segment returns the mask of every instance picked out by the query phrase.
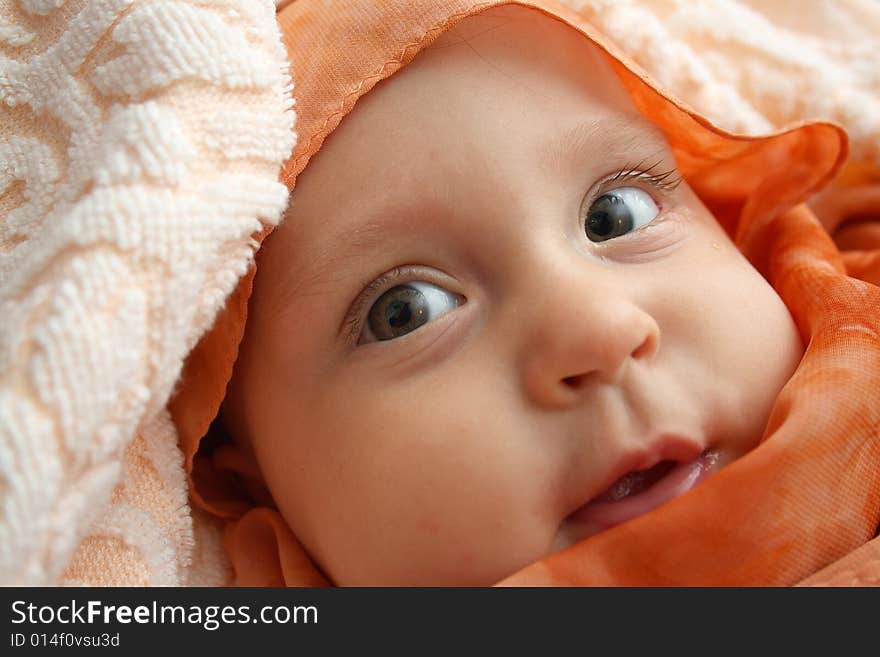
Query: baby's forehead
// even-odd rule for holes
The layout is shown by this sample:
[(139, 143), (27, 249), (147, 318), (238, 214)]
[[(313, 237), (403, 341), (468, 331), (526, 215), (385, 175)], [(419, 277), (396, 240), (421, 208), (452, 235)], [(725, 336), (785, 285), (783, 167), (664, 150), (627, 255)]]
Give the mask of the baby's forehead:
[[(547, 102), (546, 98), (531, 96), (529, 90), (502, 86), (470, 92), (468, 80), (447, 80), (464, 91), (453, 98), (450, 94), (439, 99), (414, 93), (405, 72), (373, 90), (353, 108), (300, 175), (291, 195), (290, 214), (317, 214), (322, 216), (361, 217), (366, 224), (375, 215), (387, 214), (407, 202), (429, 202), (433, 187), (455, 182), (455, 177), (491, 181), (493, 175), (515, 160), (556, 170), (626, 156), (629, 165), (635, 166), (664, 158), (670, 149), (662, 132), (633, 107), (627, 95), (623, 102), (610, 102), (604, 84), (620, 86), (619, 80), (600, 76), (582, 93), (570, 93), (562, 102)], [(333, 222), (321, 220), (318, 225), (324, 235)], [(440, 189), (447, 198), (455, 195), (455, 189)], [(345, 230), (338, 238), (349, 241), (352, 236)], [(432, 68), (445, 69), (445, 62)]]
[[(582, 171), (586, 180), (593, 162), (634, 166), (664, 161), (673, 164), (663, 135), (634, 106), (622, 83), (596, 47), (572, 29), (524, 8), (514, 7), (471, 16), (440, 36), (427, 51), (362, 97), (329, 137), (297, 180), (283, 227), (267, 243), (269, 252), (282, 246), (290, 259), (298, 252), (309, 251), (307, 266), (280, 269), (292, 288), (300, 287), (296, 279), (313, 282), (355, 262), (361, 255), (380, 250), (388, 236), (410, 231), (412, 218), (454, 202), (459, 186), (477, 180), (487, 187), (499, 184), (498, 172), (516, 159), (552, 168)], [(536, 35), (554, 38), (536, 44)]]
[[(585, 184), (591, 175), (619, 166), (647, 169), (660, 163), (674, 167), (674, 155), (662, 132), (638, 113), (617, 111), (597, 113), (588, 110), (549, 115), (538, 111), (520, 124), (521, 132), (509, 133), (514, 124), (509, 115), (499, 119), (499, 125), (487, 125), (493, 117), (485, 114), (461, 115), (429, 130), (408, 133), (408, 127), (396, 123), (391, 131), (369, 130), (355, 122), (358, 117), (353, 111), (350, 123), (339, 128), (333, 139), (305, 170), (291, 195), (288, 216), (304, 233), (301, 240), (319, 239), (330, 245), (343, 245), (355, 251), (374, 245), (384, 232), (407, 230), (408, 217), (450, 207), (470, 184), (509, 185), (515, 176), (504, 177), (504, 171), (514, 166), (514, 159), (519, 173), (528, 177), (535, 168), (552, 175), (581, 175), (576, 184)], [(524, 177), (511, 193), (524, 192), (533, 182)], [(391, 98), (376, 95), (377, 104), (394, 102)]]

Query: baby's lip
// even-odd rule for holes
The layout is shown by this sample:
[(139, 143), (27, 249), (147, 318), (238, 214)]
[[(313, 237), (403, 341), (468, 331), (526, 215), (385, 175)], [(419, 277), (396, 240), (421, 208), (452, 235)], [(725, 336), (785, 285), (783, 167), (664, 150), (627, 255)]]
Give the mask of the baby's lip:
[(588, 531), (582, 538), (644, 514), (691, 489), (711, 474), (717, 462), (718, 456), (716, 450), (706, 449), (691, 441), (675, 437), (665, 437), (653, 443), (655, 449), (623, 458), (609, 476), (599, 494), (592, 497), (565, 519), (565, 523), (581, 526)]

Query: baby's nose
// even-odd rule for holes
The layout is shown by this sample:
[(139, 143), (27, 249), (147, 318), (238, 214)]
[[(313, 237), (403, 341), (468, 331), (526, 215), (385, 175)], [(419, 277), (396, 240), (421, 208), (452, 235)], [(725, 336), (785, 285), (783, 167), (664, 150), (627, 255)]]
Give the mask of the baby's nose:
[(660, 327), (653, 317), (628, 296), (627, 286), (619, 282), (624, 272), (597, 271), (602, 265), (595, 265), (593, 274), (579, 270), (573, 275), (549, 274), (538, 299), (529, 312), (519, 315), (527, 335), (522, 376), (527, 392), (535, 403), (549, 407), (559, 407), (578, 402), (586, 388), (601, 382), (617, 384), (627, 367), (635, 361), (650, 361), (658, 351), (660, 340)]

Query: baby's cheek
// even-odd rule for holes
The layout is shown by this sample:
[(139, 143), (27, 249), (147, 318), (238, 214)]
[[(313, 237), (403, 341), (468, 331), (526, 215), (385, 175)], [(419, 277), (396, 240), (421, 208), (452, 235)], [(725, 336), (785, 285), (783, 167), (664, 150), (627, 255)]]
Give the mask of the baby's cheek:
[(748, 262), (744, 261), (728, 274), (728, 295), (719, 297), (726, 305), (720, 314), (724, 317), (726, 326), (722, 327), (723, 349), (727, 380), (732, 391), (736, 391), (733, 397), (739, 400), (731, 415), (739, 426), (739, 435), (748, 441), (760, 438), (773, 405), (781, 389), (793, 374), (803, 353), (803, 347), (794, 322), (788, 310), (773, 288)]

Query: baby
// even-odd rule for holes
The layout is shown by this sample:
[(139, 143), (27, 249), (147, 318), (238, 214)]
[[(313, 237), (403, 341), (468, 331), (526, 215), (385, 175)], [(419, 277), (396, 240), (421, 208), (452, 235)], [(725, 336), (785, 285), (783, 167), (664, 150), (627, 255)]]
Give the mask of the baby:
[(637, 109), (601, 51), (570, 28), (531, 9), (499, 7), (464, 20), (358, 102), (297, 179), (286, 222), (267, 239), (260, 252), (246, 330), (221, 414), (227, 430), (253, 456), (279, 512), (325, 575), (337, 585), (490, 585), (538, 559), (647, 512), (680, 495), (759, 444), (776, 397), (800, 361), (804, 348), (787, 308), (680, 176), (665, 138)]

